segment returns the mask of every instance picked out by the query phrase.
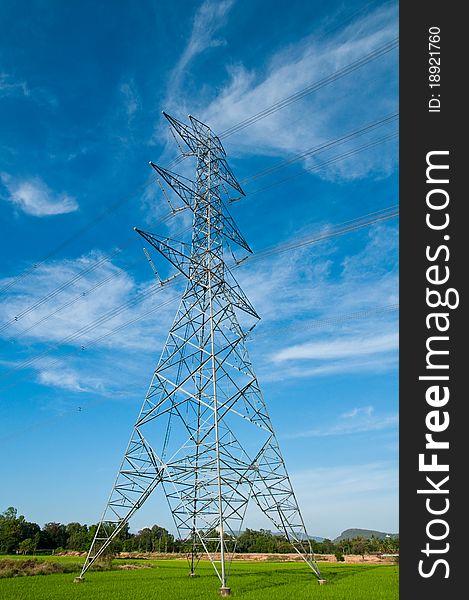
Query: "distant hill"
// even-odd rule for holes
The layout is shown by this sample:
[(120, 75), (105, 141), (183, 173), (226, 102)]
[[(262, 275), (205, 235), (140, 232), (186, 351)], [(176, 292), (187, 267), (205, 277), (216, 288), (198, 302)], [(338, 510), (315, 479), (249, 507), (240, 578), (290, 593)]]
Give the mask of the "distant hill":
[(351, 528), (345, 530), (336, 538), (332, 541), (337, 542), (341, 541), (345, 539), (350, 539), (360, 537), (367, 539), (374, 537), (379, 539), (383, 539), (388, 535), (393, 538), (400, 536), (398, 533), (389, 533), (372, 530), (355, 528)]
[[(325, 538), (320, 536), (313, 536), (309, 535), (307, 536), (299, 532), (297, 535), (300, 540), (310, 539), (318, 542), (322, 542)], [(272, 532), (269, 530), (272, 535), (279, 536), (284, 536), (285, 534), (279, 531), (276, 531)]]

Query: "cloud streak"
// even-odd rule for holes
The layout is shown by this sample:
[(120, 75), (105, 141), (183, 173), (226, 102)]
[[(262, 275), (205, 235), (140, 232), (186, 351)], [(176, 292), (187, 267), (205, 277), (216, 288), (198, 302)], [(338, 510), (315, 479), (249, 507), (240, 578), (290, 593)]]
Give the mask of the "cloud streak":
[(309, 342), (285, 348), (272, 355), (271, 360), (275, 363), (282, 363), (286, 361), (297, 360), (317, 360), (340, 359), (361, 356), (371, 355), (396, 350), (398, 346), (398, 333), (388, 333), (390, 334), (378, 335), (366, 338), (360, 337), (352, 337), (333, 339), (327, 341)]
[(26, 81), (21, 81), (13, 80), (8, 74), (4, 73), (0, 73), (0, 97), (15, 96), (19, 96), (28, 97), (32, 94)]
[[(137, 284), (129, 272), (110, 261), (103, 263), (100, 269), (90, 271), (63, 289), (59, 295), (53, 295), (54, 290), (63, 286), (104, 257), (95, 253), (72, 260), (57, 261), (49, 264), (40, 265), (29, 278), (20, 282), (0, 309), (0, 321), (11, 323), (10, 327), (0, 330), (0, 334), (24, 343), (41, 342), (60, 343), (82, 329), (83, 333), (68, 341), (65, 346), (76, 347), (93, 344), (97, 338), (113, 333), (95, 344), (96, 348), (142, 349), (151, 347), (155, 337), (163, 336), (176, 306), (169, 301), (174, 297), (175, 289), (155, 288), (153, 281)], [(136, 320), (142, 315), (161, 305), (165, 305), (145, 319)], [(135, 322), (119, 331), (118, 328), (134, 320)], [(14, 315), (24, 315), (16, 321)], [(29, 311), (28, 307), (35, 306), (34, 310)], [(45, 302), (40, 300), (49, 297)]]
[(38, 382), (49, 387), (53, 387), (79, 393), (93, 391), (93, 386), (90, 386), (91, 381), (91, 377), (86, 377), (87, 385), (83, 385), (83, 383), (77, 372), (64, 364), (53, 367), (39, 367), (38, 374)]
[(48, 90), (38, 87), (31, 88), (27, 81), (18, 79), (15, 79), (10, 75), (1, 71), (0, 76), (0, 99), (5, 97), (24, 98), (35, 101), (40, 105), (52, 108), (56, 108), (58, 104), (57, 98)]
[(33, 178), (27, 179), (15, 178), (6, 173), (1, 173), (0, 176), (1, 181), (8, 192), (7, 200), (11, 202), (14, 206), (26, 214), (37, 217), (44, 217), (65, 214), (77, 211), (79, 207), (75, 199), (67, 194), (58, 194), (54, 192), (39, 178)]
[[(182, 116), (188, 106), (191, 113), (210, 125), (215, 132), (220, 133), (256, 114), (284, 98), (337, 71), (393, 39), (396, 35), (395, 7), (382, 7), (355, 22), (340, 33), (323, 38), (315, 32), (296, 42), (282, 48), (270, 56), (267, 63), (253, 68), (240, 63), (227, 65), (227, 80), (212, 89), (206, 85), (196, 90), (184, 93), (180, 84), (189, 63), (204, 50), (221, 44), (214, 36), (224, 22), (232, 3), (206, 0), (197, 11), (190, 39), (169, 80), (167, 99), (169, 107), (177, 110), (176, 116)], [(354, 73), (259, 121), (226, 139), (230, 154), (235, 158), (255, 155), (276, 156), (290, 156), (342, 134), (350, 128), (351, 116), (356, 126), (395, 110), (396, 67), (397, 53), (393, 51)], [(394, 145), (387, 144), (382, 151), (369, 150), (358, 159), (349, 158), (319, 171), (319, 176), (327, 179), (348, 180), (366, 177), (389, 175), (396, 167), (397, 156)], [(313, 158), (303, 162), (303, 168), (313, 168), (319, 159)], [(180, 91), (177, 104), (172, 100), (176, 91)]]
[(225, 23), (229, 12), (235, 0), (204, 0), (197, 10), (192, 23), (192, 27), (188, 42), (173, 70), (169, 81), (167, 93), (167, 101), (171, 103), (181, 84), (186, 70), (190, 63), (199, 55), (207, 50), (224, 44), (223, 40), (216, 37), (219, 31)]
[(287, 439), (317, 438), (336, 436), (346, 436), (390, 429), (395, 429), (398, 424), (398, 414), (392, 414), (376, 415), (363, 412), (358, 411), (354, 416), (346, 418), (339, 417), (338, 422), (326, 424), (320, 427), (287, 434), (283, 437)]
[(119, 86), (119, 91), (123, 98), (124, 109), (130, 123), (134, 117), (137, 112), (141, 109), (141, 101), (137, 91), (136, 86), (133, 80), (129, 80), (131, 81), (124, 82)]
[[(249, 266), (248, 260), (236, 276), (262, 319), (253, 334), (255, 363), (260, 366), (258, 374), (262, 381), (276, 381), (288, 378), (304, 378), (342, 373), (386, 372), (396, 367), (398, 340), (396, 329), (396, 314), (386, 313), (375, 317), (366, 314), (366, 310), (397, 302), (396, 230), (388, 226), (379, 226), (368, 232), (359, 250), (342, 258), (340, 268), (334, 260), (337, 250), (337, 242), (327, 242), (316, 247), (299, 249)], [(364, 311), (363, 318), (339, 321), (334, 318), (342, 313), (346, 315), (358, 310)], [(317, 320), (325, 320), (324, 327), (319, 329), (309, 326)]]
[(324, 466), (292, 472), (291, 479), (309, 531), (310, 535), (320, 535), (334, 539), (341, 531), (351, 527), (367, 528), (390, 532), (398, 532), (398, 470), (396, 465), (384, 462)]

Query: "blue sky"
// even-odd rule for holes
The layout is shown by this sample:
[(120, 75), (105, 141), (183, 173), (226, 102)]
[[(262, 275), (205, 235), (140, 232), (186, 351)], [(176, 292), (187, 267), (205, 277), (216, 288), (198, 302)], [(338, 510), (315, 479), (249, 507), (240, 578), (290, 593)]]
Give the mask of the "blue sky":
[[(176, 309), (183, 281), (150, 294), (155, 282), (132, 226), (186, 238), (190, 221), (185, 213), (169, 218), (169, 206), (152, 178), (149, 160), (166, 166), (178, 152), (160, 111), (164, 110), (183, 121), (190, 112), (219, 133), (368, 54), (397, 36), (396, 2), (214, 1), (71, 2), (30, 0), (26, 18), (23, 5), (7, 0), (0, 5), (0, 203), (2, 270), (0, 274), (0, 364), (2, 480), (0, 511), (12, 504), (33, 521), (97, 522), (104, 506), (131, 429)], [(398, 240), (397, 219), (390, 219), (337, 237), (246, 262), (235, 274), (262, 319), (248, 345), (310, 533), (333, 538), (348, 526), (398, 531), (397, 478), (397, 364)], [(397, 123), (392, 122), (324, 152), (292, 163), (278, 172), (249, 181), (253, 174), (398, 111), (396, 49), (223, 140), (231, 165), (248, 196), (232, 206), (232, 214), (255, 253), (269, 247), (308, 239), (353, 219), (398, 203)], [(133, 519), (132, 530), (155, 522), (173, 529), (167, 506), (157, 494)], [(377, 140), (375, 145), (318, 169), (318, 165)], [(267, 526), (260, 515), (251, 512), (246, 526)], [(187, 159), (175, 169), (190, 177), (192, 165)], [(161, 273), (171, 275), (169, 267), (154, 256)]]

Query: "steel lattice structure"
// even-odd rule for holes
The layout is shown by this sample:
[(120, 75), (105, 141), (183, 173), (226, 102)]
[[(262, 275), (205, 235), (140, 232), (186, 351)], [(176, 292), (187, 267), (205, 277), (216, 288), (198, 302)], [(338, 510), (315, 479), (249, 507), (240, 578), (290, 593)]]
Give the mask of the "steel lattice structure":
[(282, 532), (319, 579), (320, 574), (273, 428), (245, 344), (247, 334), (239, 323), (238, 314), (244, 313), (257, 323), (258, 315), (232, 274), (225, 260), (226, 251), (233, 243), (250, 253), (250, 248), (226, 208), (228, 187), (244, 195), (226, 160), (226, 153), (219, 139), (208, 126), (190, 116), (190, 124), (185, 124), (164, 113), (174, 133), (180, 137), (196, 160), (196, 178), (195, 183), (151, 163), (153, 168), (193, 214), (191, 246), (136, 229), (142, 237), (172, 263), (187, 280), (186, 288), (134, 428), (107, 505), (84, 564), (80, 578), (104, 552), (157, 486), (163, 487), (180, 537), (190, 542), (190, 574), (194, 574), (201, 555), (207, 554), (220, 580), (222, 594), (228, 594), (227, 580), (233, 555), (249, 501), (253, 499), (278, 530)]

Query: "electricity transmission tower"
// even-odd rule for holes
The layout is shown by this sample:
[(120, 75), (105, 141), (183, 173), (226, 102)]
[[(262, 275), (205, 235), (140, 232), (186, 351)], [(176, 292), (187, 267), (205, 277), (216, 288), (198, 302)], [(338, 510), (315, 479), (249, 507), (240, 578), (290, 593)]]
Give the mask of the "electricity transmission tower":
[(208, 126), (190, 116), (190, 124), (185, 124), (164, 113), (172, 130), (188, 148), (186, 154), (196, 157), (196, 178), (194, 182), (151, 163), (152, 167), (193, 214), (191, 245), (135, 230), (187, 279), (186, 288), (134, 428), (106, 508), (88, 553), (80, 578), (107, 549), (158, 485), (164, 490), (180, 537), (185, 540), (189, 549), (190, 575), (194, 575), (200, 556), (207, 554), (221, 583), (220, 594), (228, 595), (227, 577), (248, 504), (252, 499), (320, 579), (320, 574), (273, 428), (245, 344), (246, 336), (254, 325), (243, 330), (237, 317), (243, 313), (253, 324), (260, 318), (233, 276), (224, 257), (233, 243), (250, 253), (251, 249), (226, 209), (228, 188), (245, 195), (227, 163), (225, 151), (219, 139)]

